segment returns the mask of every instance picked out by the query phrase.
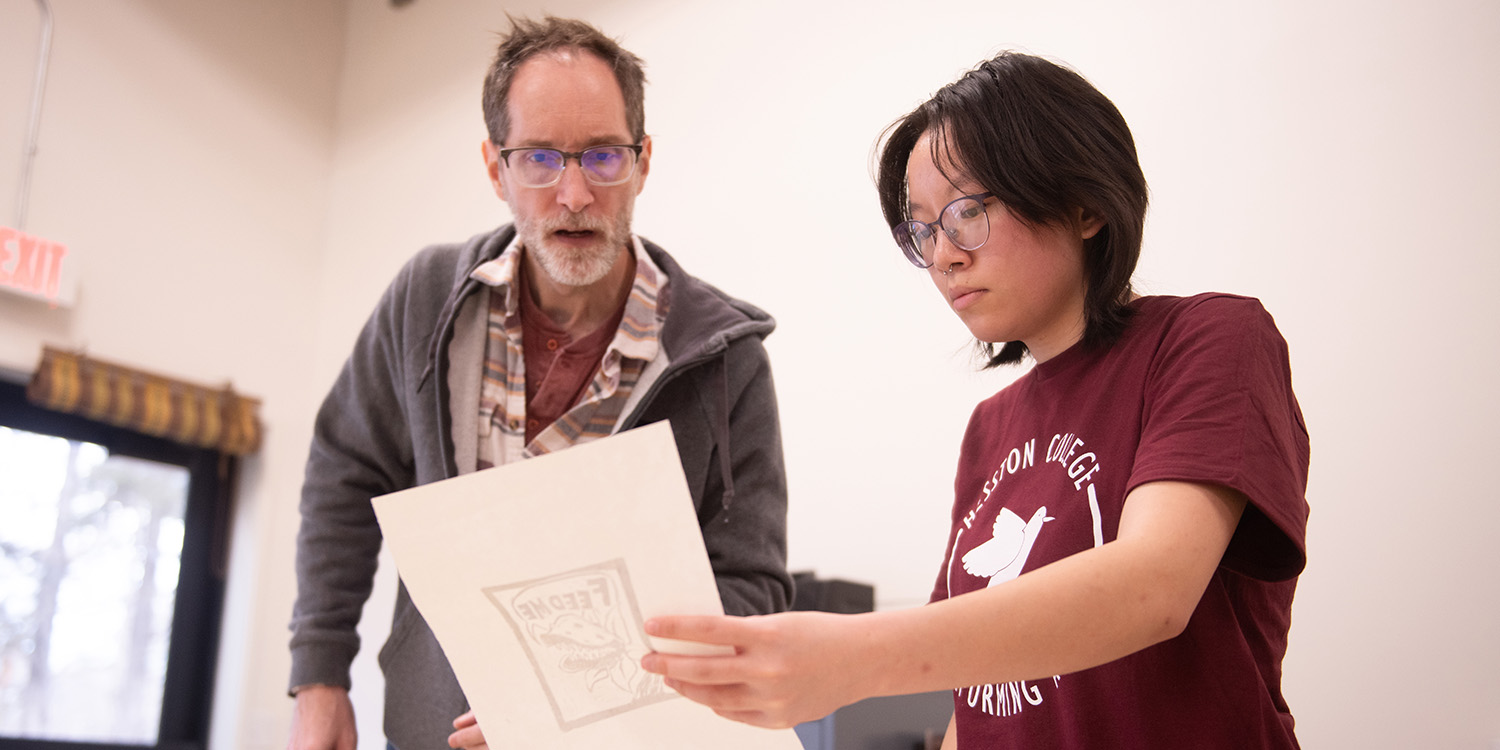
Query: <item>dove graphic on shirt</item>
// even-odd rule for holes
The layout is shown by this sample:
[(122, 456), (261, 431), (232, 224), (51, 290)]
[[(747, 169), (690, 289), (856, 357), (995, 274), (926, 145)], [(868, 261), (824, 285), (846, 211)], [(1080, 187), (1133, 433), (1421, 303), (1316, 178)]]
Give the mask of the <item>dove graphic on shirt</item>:
[(1023, 522), (1019, 516), (1007, 508), (1001, 508), (994, 521), (991, 539), (973, 548), (961, 558), (964, 570), (975, 577), (989, 577), (989, 587), (1014, 579), (1020, 574), (1036, 541), (1043, 524), (1054, 519), (1046, 515), (1046, 506), (1037, 509), (1029, 521)]

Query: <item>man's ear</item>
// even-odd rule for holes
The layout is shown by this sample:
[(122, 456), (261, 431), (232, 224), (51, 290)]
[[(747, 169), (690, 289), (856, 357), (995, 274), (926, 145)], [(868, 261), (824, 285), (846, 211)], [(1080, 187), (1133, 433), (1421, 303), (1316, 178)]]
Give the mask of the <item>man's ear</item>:
[(500, 171), (501, 167), (498, 147), (490, 139), (484, 139), (481, 144), (482, 155), (485, 165), (487, 175), (497, 196), (503, 201), (508, 201), (504, 184), (500, 177)]
[(639, 194), (644, 187), (645, 179), (649, 171), (650, 161), (653, 143), (650, 136), (646, 135), (643, 139), (641, 152), (638, 158), (638, 164), (637, 169), (638, 173), (637, 194)]

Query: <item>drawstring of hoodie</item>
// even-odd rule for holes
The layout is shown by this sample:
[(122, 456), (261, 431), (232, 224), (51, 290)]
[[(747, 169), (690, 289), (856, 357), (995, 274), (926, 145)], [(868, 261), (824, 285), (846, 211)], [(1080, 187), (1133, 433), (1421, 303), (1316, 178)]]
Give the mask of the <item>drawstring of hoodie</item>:
[(715, 424), (716, 438), (719, 449), (719, 465), (724, 486), (721, 503), (725, 512), (724, 522), (728, 522), (728, 511), (734, 497), (730, 443), (730, 402), (727, 369), (724, 358), (719, 358), (714, 361), (714, 368), (719, 383), (718, 394), (719, 407), (716, 419), (710, 420)]

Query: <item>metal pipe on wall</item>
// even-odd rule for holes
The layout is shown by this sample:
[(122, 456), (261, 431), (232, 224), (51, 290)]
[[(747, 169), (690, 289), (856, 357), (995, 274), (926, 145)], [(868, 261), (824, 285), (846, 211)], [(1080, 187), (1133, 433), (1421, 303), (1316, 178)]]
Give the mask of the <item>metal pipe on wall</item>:
[(53, 18), (49, 0), (36, 0), (40, 15), (40, 41), (26, 139), (24, 146), (20, 188), (17, 195), (16, 229), (24, 232), (29, 201), (29, 193), (33, 163), (36, 155), (43, 95), (52, 36)]

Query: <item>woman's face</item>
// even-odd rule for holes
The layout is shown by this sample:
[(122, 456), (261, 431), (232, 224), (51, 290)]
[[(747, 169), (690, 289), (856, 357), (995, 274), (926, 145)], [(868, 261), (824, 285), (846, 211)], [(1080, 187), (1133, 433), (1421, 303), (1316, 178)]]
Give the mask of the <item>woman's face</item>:
[[(1096, 219), (1081, 216), (1070, 226), (1028, 227), (994, 197), (985, 200), (989, 229), (987, 242), (970, 252), (955, 247), (943, 231), (936, 232), (933, 264), (927, 271), (941, 294), (976, 338), (993, 344), (1021, 340), (1039, 363), (1051, 358), (1081, 340), (1084, 328), (1084, 298), (1083, 241), (1096, 233), (1101, 226)], [(962, 196), (985, 192), (982, 185), (964, 176), (962, 169), (945, 164), (954, 181), (945, 176), (933, 159), (932, 132), (923, 135), (912, 151), (907, 168), (911, 220), (932, 223), (948, 203)]]

